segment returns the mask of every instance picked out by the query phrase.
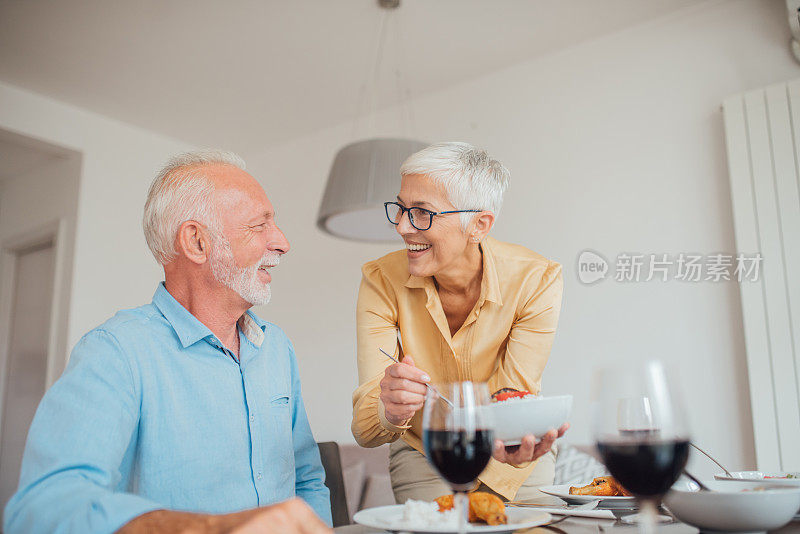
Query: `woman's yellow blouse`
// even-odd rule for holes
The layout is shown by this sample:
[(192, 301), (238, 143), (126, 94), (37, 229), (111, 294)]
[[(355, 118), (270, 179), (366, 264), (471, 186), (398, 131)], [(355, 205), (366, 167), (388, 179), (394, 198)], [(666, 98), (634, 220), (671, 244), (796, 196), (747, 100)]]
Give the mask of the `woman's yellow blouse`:
[[(403, 426), (393, 425), (386, 419), (383, 404), (379, 401), (380, 388), (379, 383), (391, 361), (377, 350), (381, 348), (401, 359), (404, 354), (411, 355), (417, 366), (428, 374), (435, 384), (467, 380), (488, 382), (490, 393), (506, 387), (539, 393), (541, 377), (553, 343), (562, 300), (563, 282), (561, 266), (524, 247), (501, 242), (487, 237), (481, 244), (483, 263), (481, 293), (475, 306), (459, 330), (452, 337), (432, 277), (409, 276), (406, 250), (397, 251), (364, 265), (357, 307), (357, 331), (359, 386), (353, 394), (352, 434), (361, 446), (373, 447), (402, 438), (410, 445), (424, 454), (422, 439), (422, 410)], [(492, 460), (479, 480), (507, 498), (512, 498), (535, 465), (514, 467)], [(401, 334), (404, 351), (400, 350), (396, 337), (398, 328)]]

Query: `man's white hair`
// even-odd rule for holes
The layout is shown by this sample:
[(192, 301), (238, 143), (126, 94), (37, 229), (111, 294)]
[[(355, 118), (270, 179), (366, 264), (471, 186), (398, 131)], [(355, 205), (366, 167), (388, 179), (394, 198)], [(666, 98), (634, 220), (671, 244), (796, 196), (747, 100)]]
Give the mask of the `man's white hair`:
[[(494, 159), (485, 151), (463, 142), (445, 142), (431, 145), (413, 154), (405, 160), (400, 169), (401, 175), (420, 174), (430, 176), (434, 182), (443, 187), (451, 204), (457, 209), (472, 209), (493, 212), (497, 217), (502, 206), (504, 194), (508, 186), (510, 173), (498, 160)], [(465, 230), (475, 213), (461, 213), (461, 226)]]
[(222, 233), (218, 215), (212, 201), (214, 186), (206, 174), (204, 167), (217, 164), (228, 165), (244, 170), (245, 162), (237, 155), (232, 152), (220, 150), (199, 150), (181, 154), (171, 158), (156, 176), (150, 187), (144, 209), (143, 222), (144, 235), (148, 246), (158, 262), (163, 266), (176, 258), (175, 241), (180, 225), (189, 220), (196, 221), (208, 227), (212, 233)]

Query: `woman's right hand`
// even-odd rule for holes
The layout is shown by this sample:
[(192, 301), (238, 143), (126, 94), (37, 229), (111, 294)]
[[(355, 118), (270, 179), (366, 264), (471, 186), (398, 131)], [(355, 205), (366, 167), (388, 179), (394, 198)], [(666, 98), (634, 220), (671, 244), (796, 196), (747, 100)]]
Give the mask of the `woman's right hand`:
[(416, 366), (411, 356), (406, 355), (401, 362), (390, 365), (386, 368), (384, 377), (380, 383), (381, 392), (380, 398), (384, 405), (386, 419), (391, 423), (398, 426), (404, 425), (417, 411), (423, 407), (426, 393), (426, 383), (430, 382), (430, 377)]

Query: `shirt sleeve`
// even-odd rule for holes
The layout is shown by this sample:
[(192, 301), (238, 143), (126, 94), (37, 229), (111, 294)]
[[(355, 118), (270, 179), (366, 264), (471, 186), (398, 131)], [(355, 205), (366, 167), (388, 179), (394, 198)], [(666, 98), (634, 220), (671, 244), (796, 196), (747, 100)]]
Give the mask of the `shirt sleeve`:
[(538, 394), (541, 388), (541, 378), (553, 344), (561, 307), (563, 288), (563, 280), (561, 264), (550, 262), (537, 282), (530, 283), (527, 298), (523, 298), (521, 308), (517, 313), (509, 334), (507, 346), (500, 363), (488, 381), (490, 393), (506, 387), (529, 391)]
[(140, 391), (124, 352), (112, 334), (103, 330), (94, 330), (85, 336), (74, 349), (67, 370), (43, 397), (30, 428), (22, 463), (19, 488), (7, 505), (4, 514), (4, 533), (109, 533), (115, 531), (137, 516), (163, 507), (151, 501), (123, 491), (120, 468), (138, 425)]
[(332, 527), (332, 514), (329, 489), (325, 485), (325, 473), (322, 465), (318, 447), (312, 433), (302, 397), (299, 373), (293, 347), (290, 345), (293, 409), (292, 431), (295, 460), (295, 494), (309, 504), (309, 505), (323, 521)]
[(401, 359), (397, 339), (397, 309), (396, 298), (393, 291), (384, 280), (377, 266), (368, 263), (362, 270), (363, 276), (359, 291), (356, 314), (359, 385), (353, 395), (353, 416), (351, 428), (354, 437), (358, 444), (364, 447), (376, 447), (386, 443), (396, 441), (410, 426), (406, 424), (402, 425), (395, 425), (386, 420), (384, 407), (379, 398), (380, 392), (380, 381), (384, 375), (385, 370), (392, 362), (380, 353), (378, 349), (393, 350), (395, 358)]

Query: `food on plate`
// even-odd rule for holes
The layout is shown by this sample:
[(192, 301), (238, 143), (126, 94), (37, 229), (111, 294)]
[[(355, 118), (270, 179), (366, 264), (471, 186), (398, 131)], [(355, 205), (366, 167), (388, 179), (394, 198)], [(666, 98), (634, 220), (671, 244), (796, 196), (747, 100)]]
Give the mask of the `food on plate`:
[(476, 492), (469, 495), (469, 508), (470, 514), (474, 514), (476, 520), (484, 522), (491, 526), (506, 524), (507, 520), (504, 504), (500, 498), (495, 495), (483, 492)]
[(570, 495), (581, 495), (609, 497), (618, 496), (632, 496), (613, 476), (595, 477), (590, 484), (580, 487), (570, 487), (569, 492)]
[(766, 475), (762, 478), (767, 479), (793, 479), (800, 478), (800, 476), (793, 474), (789, 473), (791, 474), (779, 475), (781, 476), (775, 475)]
[(455, 530), (458, 526), (458, 520), (455, 510), (440, 512), (439, 507), (436, 502), (424, 501), (420, 501), (409, 499), (404, 504), (401, 518), (396, 526), (401, 529), (411, 531), (428, 529)]
[[(505, 506), (500, 498), (492, 494), (484, 492), (473, 492), (468, 494), (469, 498), (468, 519), (470, 523), (484, 522), (491, 526), (506, 524), (507, 520), (505, 512)], [(439, 512), (445, 512), (454, 508), (454, 495), (445, 495), (434, 499), (439, 506)]]
[(511, 388), (502, 388), (491, 395), (492, 402), (501, 402), (514, 399), (520, 399), (528, 397), (536, 397), (533, 393), (523, 390), (518, 390)]

